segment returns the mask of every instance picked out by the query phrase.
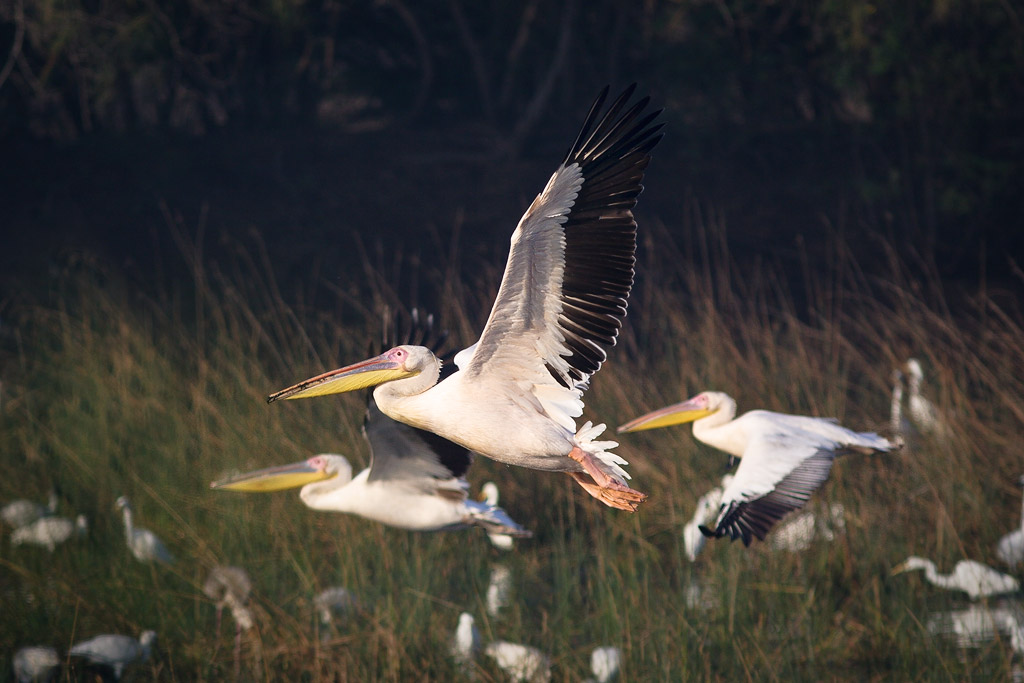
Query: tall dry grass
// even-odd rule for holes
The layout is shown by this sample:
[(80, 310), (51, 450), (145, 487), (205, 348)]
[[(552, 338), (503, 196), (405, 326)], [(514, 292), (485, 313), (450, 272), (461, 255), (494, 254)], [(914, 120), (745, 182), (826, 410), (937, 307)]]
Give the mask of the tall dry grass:
[[(556, 681), (584, 678), (591, 648), (612, 643), (625, 651), (624, 680), (863, 679), (868, 677), (959, 680), (1008, 676), (1014, 659), (1005, 641), (964, 653), (925, 632), (928, 611), (960, 603), (911, 575), (892, 577), (889, 569), (912, 553), (935, 558), (946, 569), (963, 556), (992, 563), (994, 542), (1018, 519), (1020, 494), (1012, 483), (1024, 467), (1024, 340), (1019, 303), (996, 291), (948, 292), (934, 270), (901, 260), (881, 244), (881, 262), (864, 269), (840, 243), (821, 265), (807, 260), (796, 274), (773, 262), (742, 268), (732, 260), (724, 227), (695, 210), (689, 225), (644, 227), (638, 282), (621, 342), (588, 391), (586, 417), (614, 425), (708, 387), (730, 392), (741, 406), (838, 417), (851, 428), (884, 429), (888, 421), (890, 370), (912, 354), (926, 365), (926, 390), (949, 426), (948, 437), (915, 436), (902, 455), (842, 459), (815, 500), (844, 503), (848, 527), (836, 540), (797, 555), (717, 541), (692, 565), (683, 554), (680, 532), (697, 498), (724, 474), (725, 456), (695, 443), (686, 427), (623, 437), (619, 451), (630, 460), (635, 485), (652, 496), (636, 515), (613, 512), (585, 496), (566, 477), (509, 468), (478, 458), (471, 481), (498, 480), (505, 509), (537, 535), (502, 556), (477, 532), (416, 535), (353, 518), (309, 511), (290, 493), (248, 497), (208, 490), (208, 483), (230, 472), (290, 462), (324, 450), (345, 453), (359, 468), (368, 460), (359, 432), (365, 400), (358, 395), (266, 406), (267, 393), (329, 367), (361, 358), (379, 335), (380, 309), (416, 303), (431, 308), (456, 345), (470, 343), (485, 319), (500, 276), (501, 258), (471, 270), (456, 241), (427, 265), (409, 258), (388, 262), (366, 246), (363, 272), (322, 274), (294, 287), (279, 284), (258, 241), (237, 249), (234, 258), (211, 264), (179, 225), (175, 229), (192, 279), (145, 293), (97, 265), (64, 274), (48, 300), (5, 307), (0, 440), (7, 475), (0, 482), (0, 499), (37, 498), (57, 485), (63, 514), (87, 513), (93, 525), (87, 539), (69, 542), (54, 553), (0, 543), (4, 616), (0, 619), (1, 667), (21, 644), (44, 643), (61, 647), (101, 632), (159, 631), (161, 646), (141, 677), (165, 680), (221, 680), (231, 676), (231, 627), (215, 634), (213, 607), (198, 589), (213, 564), (241, 564), (253, 577), (258, 628), (243, 640), (243, 678), (285, 680), (448, 680), (458, 674), (446, 651), (460, 611), (474, 612), (485, 636), (538, 645), (553, 656)], [(171, 569), (140, 565), (126, 552), (114, 500), (123, 493), (134, 500), (139, 524), (157, 531), (180, 559)], [(323, 632), (312, 611), (312, 595), (329, 585), (344, 585), (363, 599), (359, 614)], [(483, 607), (488, 572), (497, 561), (513, 569), (515, 600), (498, 619), (486, 618)], [(475, 672), (484, 680), (502, 680), (493, 665), (482, 661)], [(704, 606), (687, 603), (697, 588), (705, 591)]]

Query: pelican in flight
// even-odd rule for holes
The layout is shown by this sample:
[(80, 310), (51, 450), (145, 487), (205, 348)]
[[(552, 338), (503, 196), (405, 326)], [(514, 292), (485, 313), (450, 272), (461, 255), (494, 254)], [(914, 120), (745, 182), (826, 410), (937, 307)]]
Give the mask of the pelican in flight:
[[(1002, 562), (1011, 567), (1015, 567), (1020, 564), (1024, 563), (1024, 506), (1022, 508), (1020, 527), (1013, 531), (1003, 536), (998, 543), (996, 553)], [(1024, 475), (1018, 479), (1018, 485), (1024, 488)]]
[(583, 409), (582, 393), (614, 344), (624, 316), (634, 273), (637, 225), (632, 214), (652, 148), (661, 140), (660, 125), (652, 123), (660, 112), (644, 113), (649, 97), (629, 105), (635, 86), (629, 87), (602, 113), (608, 88), (596, 100), (567, 156), (521, 219), (512, 236), (509, 256), (498, 294), (479, 340), (455, 356), (456, 372), (439, 382), (440, 361), (427, 347), (400, 345), (367, 360), (316, 376), (269, 396), (269, 401), (320, 396), (376, 386), (374, 397), (384, 414), (415, 427), (433, 432), (498, 462), (542, 470), (567, 472), (589, 493), (611, 507), (632, 511), (647, 497), (626, 484), (625, 460), (609, 451), (617, 443), (597, 440), (605, 425), (575, 424)]
[(371, 465), (353, 477), (351, 464), (342, 455), (321, 454), (298, 463), (255, 471), (210, 484), (212, 488), (240, 491), (274, 491), (301, 486), (300, 498), (309, 508), (353, 514), (399, 528), (420, 531), (447, 530), (478, 526), (489, 532), (529, 538), (533, 534), (514, 522), (501, 508), (471, 499), (468, 494), (469, 485), (464, 476), (472, 461), (472, 454), (464, 448), (434, 434), (394, 421), (382, 413), (371, 398), (362, 430), (371, 452)]
[(891, 571), (893, 575), (913, 570), (924, 570), (926, 580), (933, 585), (944, 588), (966, 592), (973, 601), (980, 598), (1016, 592), (1020, 590), (1020, 582), (1015, 578), (997, 571), (984, 564), (971, 560), (962, 560), (957, 563), (951, 573), (946, 575), (938, 574), (935, 563), (930, 560), (916, 556), (912, 556)]
[(694, 438), (741, 459), (733, 479), (723, 491), (717, 521), (712, 529), (701, 525), (700, 530), (706, 536), (740, 538), (748, 546), (753, 536), (763, 541), (771, 527), (786, 514), (803, 506), (815, 490), (827, 480), (834, 457), (849, 452), (890, 452), (900, 446), (872, 433), (850, 431), (831, 419), (792, 415), (760, 410), (751, 411), (737, 418), (735, 400), (723, 392), (706, 391), (686, 401), (651, 412), (619, 427), (619, 432), (630, 432), (692, 422)]

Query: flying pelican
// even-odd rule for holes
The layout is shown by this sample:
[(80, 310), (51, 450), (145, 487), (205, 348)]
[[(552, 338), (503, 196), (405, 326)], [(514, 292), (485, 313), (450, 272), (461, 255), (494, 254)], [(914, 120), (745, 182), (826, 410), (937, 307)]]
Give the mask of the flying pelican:
[(144, 663), (149, 657), (157, 639), (157, 634), (151, 630), (143, 631), (138, 640), (129, 636), (110, 634), (101, 635), (74, 645), (69, 652), (69, 656), (78, 656), (83, 657), (93, 664), (108, 667), (112, 670), (116, 680), (120, 680), (126, 666), (135, 663)]
[(203, 593), (216, 603), (216, 630), (218, 638), (218, 648), (223, 607), (227, 606), (236, 624), (233, 654), (235, 678), (237, 681), (240, 670), (241, 638), (243, 629), (247, 631), (254, 627), (254, 619), (251, 611), (247, 606), (252, 588), (251, 580), (244, 569), (234, 566), (214, 566), (203, 585)]
[(857, 433), (842, 427), (830, 419), (790, 415), (761, 410), (750, 411), (736, 419), (736, 402), (725, 393), (706, 391), (684, 402), (666, 407), (637, 418), (619, 428), (620, 433), (693, 422), (694, 438), (742, 459), (732, 481), (723, 493), (719, 515), (714, 528), (699, 527), (706, 536), (740, 538), (748, 546), (753, 536), (763, 541), (770, 528), (786, 514), (803, 506), (812, 494), (828, 477), (834, 457), (847, 452), (889, 452), (899, 446), (873, 433)]
[(1020, 585), (1017, 579), (997, 571), (981, 563), (970, 560), (962, 560), (957, 563), (951, 573), (947, 575), (937, 574), (935, 562), (916, 556), (912, 556), (891, 571), (893, 575), (913, 570), (923, 569), (928, 582), (939, 587), (966, 592), (972, 600), (985, 597), (1016, 592), (1020, 590)]
[(149, 562), (154, 561), (166, 564), (174, 563), (174, 558), (160, 539), (151, 530), (135, 527), (133, 523), (133, 510), (129, 500), (124, 496), (120, 496), (116, 501), (115, 506), (122, 510), (128, 548), (136, 559), (142, 562)]
[(551, 665), (550, 658), (537, 648), (505, 641), (497, 640), (487, 644), (484, 649), (484, 653), (493, 659), (499, 668), (516, 681), (532, 683), (547, 683), (551, 678)]
[(54, 680), (60, 665), (60, 659), (55, 648), (46, 646), (32, 646), (19, 649), (15, 654), (13, 660), (13, 667), (15, 679), (18, 683), (47, 682)]
[(651, 125), (659, 112), (643, 115), (649, 97), (626, 108), (636, 86), (629, 87), (601, 114), (608, 88), (599, 95), (566, 158), (525, 213), (512, 236), (509, 257), (496, 300), (479, 340), (454, 358), (459, 371), (439, 382), (439, 359), (427, 347), (400, 345), (368, 360), (320, 375), (269, 396), (269, 401), (327, 395), (375, 386), (374, 396), (382, 411), (392, 418), (435, 433), (500, 462), (542, 470), (567, 472), (589, 493), (611, 507), (633, 511), (647, 496), (626, 486), (625, 460), (608, 451), (616, 442), (594, 440), (605, 430), (586, 421), (578, 430), (575, 419), (583, 412), (582, 393), (616, 341), (633, 281), (637, 228), (632, 214), (652, 148), (659, 142), (661, 124)]
[(57, 544), (67, 541), (73, 534), (84, 535), (87, 531), (87, 521), (85, 515), (79, 515), (74, 521), (67, 518), (51, 516), (43, 517), (28, 525), (17, 529), (12, 534), (10, 542), (14, 545), (26, 544), (40, 545), (53, 552)]
[[(1020, 564), (1024, 563), (1024, 498), (1022, 498), (1022, 511), (1020, 523), (1020, 527), (1013, 531), (1003, 536), (998, 543), (996, 553), (1000, 560), (1007, 565), (1013, 568)], [(1024, 488), (1024, 476), (1021, 476), (1018, 481), (1018, 485)]]
[(255, 471), (210, 484), (214, 488), (241, 491), (273, 491), (303, 486), (299, 496), (305, 504), (314, 509), (349, 513), (399, 528), (421, 531), (447, 530), (478, 526), (489, 532), (528, 537), (533, 534), (516, 523), (500, 508), (470, 499), (465, 474), (472, 460), (472, 454), (462, 447), (436, 435), (392, 420), (382, 413), (371, 398), (362, 430), (372, 452), (370, 466), (353, 477), (351, 465), (342, 455), (321, 454), (299, 463)]
[(48, 504), (44, 506), (33, 501), (22, 499), (13, 501), (0, 509), (0, 519), (16, 529), (26, 526), (43, 517), (52, 515), (56, 513), (58, 502), (56, 491), (50, 491)]

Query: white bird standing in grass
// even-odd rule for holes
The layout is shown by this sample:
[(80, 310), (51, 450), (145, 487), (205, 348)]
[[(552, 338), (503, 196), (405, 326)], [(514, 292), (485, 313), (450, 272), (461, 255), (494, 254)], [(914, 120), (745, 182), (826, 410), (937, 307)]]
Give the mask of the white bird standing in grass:
[(814, 540), (829, 542), (834, 540), (836, 531), (845, 530), (845, 507), (837, 502), (828, 505), (826, 510), (820, 513), (808, 511), (793, 515), (775, 529), (768, 541), (770, 547), (776, 551), (800, 552), (808, 549)]
[(844, 428), (831, 419), (790, 415), (761, 410), (750, 411), (736, 419), (736, 402), (725, 393), (708, 391), (681, 403), (668, 406), (635, 419), (619, 428), (620, 433), (693, 422), (694, 438), (741, 459), (732, 481), (723, 493), (719, 515), (714, 528), (699, 527), (706, 536), (740, 538), (748, 546), (753, 536), (763, 541), (770, 528), (786, 514), (803, 506), (814, 491), (827, 480), (833, 461), (837, 456), (848, 452), (879, 453), (892, 451), (899, 446), (873, 433), (858, 433)]
[[(1020, 527), (1002, 537), (997, 545), (996, 553), (1000, 560), (1008, 566), (1014, 569), (1017, 565), (1024, 564), (1024, 496), (1022, 496), (1022, 510), (1020, 522)], [(1024, 475), (1018, 479), (1018, 485), (1024, 489)]]
[(174, 557), (155, 533), (147, 529), (135, 527), (133, 521), (133, 509), (128, 499), (124, 496), (120, 496), (116, 501), (115, 506), (122, 510), (127, 545), (133, 556), (141, 562), (150, 562), (154, 561), (166, 564), (174, 563)]
[(526, 683), (546, 683), (551, 680), (551, 665), (550, 658), (540, 650), (530, 646), (499, 640), (487, 643), (484, 649), (484, 653), (493, 659), (497, 665), (501, 669), (514, 680)]
[(452, 530), (478, 526), (488, 532), (528, 537), (533, 534), (514, 522), (501, 508), (468, 498), (469, 485), (464, 476), (472, 461), (472, 454), (466, 449), (432, 433), (397, 422), (383, 415), (371, 399), (364, 425), (364, 435), (370, 447), (371, 465), (353, 478), (350, 463), (342, 455), (322, 454), (301, 462), (239, 475), (211, 484), (213, 488), (249, 492), (281, 490), (301, 486), (300, 497), (307, 506), (313, 509), (353, 514), (399, 528), (418, 531)]
[(101, 635), (74, 645), (69, 652), (69, 656), (86, 658), (92, 664), (110, 668), (116, 680), (120, 680), (126, 667), (133, 664), (141, 664), (147, 661), (156, 642), (157, 634), (151, 630), (143, 631), (138, 640), (129, 636), (110, 634)]
[(912, 556), (892, 570), (893, 575), (914, 570), (924, 570), (926, 580), (933, 585), (947, 589), (965, 591), (973, 601), (980, 598), (1017, 592), (1020, 588), (1020, 582), (1015, 578), (997, 571), (981, 563), (971, 560), (962, 560), (957, 563), (951, 573), (946, 575), (938, 574), (935, 563), (930, 560), (916, 556)]
[(20, 648), (15, 654), (13, 660), (13, 668), (15, 679), (18, 683), (47, 682), (54, 680), (60, 665), (60, 659), (55, 648), (46, 646), (32, 646)]
[(334, 614), (337, 613), (342, 616), (346, 617), (353, 613), (359, 606), (359, 602), (349, 590), (343, 587), (337, 586), (325, 589), (314, 597), (314, 607), (319, 615), (320, 623), (324, 626), (330, 626), (334, 621)]
[(594, 675), (594, 679), (585, 679), (594, 683), (610, 683), (617, 678), (620, 670), (622, 657), (621, 652), (618, 648), (610, 646), (596, 647), (592, 652), (590, 662), (591, 670)]
[(921, 394), (921, 388), (923, 381), (923, 373), (921, 363), (916, 359), (912, 358), (907, 360), (904, 366), (907, 380), (908, 406), (908, 417), (921, 433), (942, 436), (948, 434), (948, 428), (939, 416), (939, 412), (933, 403)]
[(235, 677), (237, 681), (240, 670), (241, 638), (243, 630), (248, 631), (254, 627), (254, 619), (251, 611), (247, 606), (252, 588), (251, 579), (243, 568), (232, 566), (217, 566), (212, 569), (203, 586), (203, 593), (216, 603), (216, 629), (219, 648), (219, 639), (223, 607), (228, 608), (236, 625), (233, 654)]
[(707, 537), (700, 531), (700, 527), (706, 525), (717, 517), (724, 492), (733, 479), (733, 475), (727, 474), (721, 479), (721, 485), (711, 489), (697, 500), (693, 517), (684, 527), (682, 534), (685, 552), (689, 560), (693, 562), (703, 549), (706, 543)]
[(589, 493), (611, 507), (632, 511), (647, 497), (626, 484), (625, 460), (609, 451), (617, 443), (597, 440), (605, 425), (575, 424), (583, 411), (582, 392), (604, 362), (622, 324), (634, 275), (637, 225), (631, 212), (642, 189), (641, 182), (661, 125), (652, 125), (659, 112), (644, 114), (649, 97), (628, 106), (635, 87), (629, 87), (603, 112), (607, 87), (593, 105), (569, 153), (521, 219), (512, 236), (509, 256), (497, 297), (479, 340), (454, 358), (459, 371), (440, 381), (440, 361), (426, 346), (400, 345), (368, 360), (319, 375), (270, 396), (269, 401), (326, 395), (376, 386), (374, 397), (381, 410), (392, 418), (435, 433), (498, 462), (540, 470), (567, 472)]
[(509, 604), (512, 585), (512, 571), (503, 564), (495, 564), (491, 569), (485, 600), (487, 613), (492, 617), (496, 618), (501, 610)]
[(450, 648), (450, 653), (464, 675), (471, 676), (473, 662), (481, 646), (481, 636), (475, 625), (475, 618), (470, 614), (464, 611), (460, 615)]
[(17, 529), (12, 533), (11, 540), (12, 545), (30, 544), (42, 546), (53, 552), (57, 544), (63, 543), (69, 539), (76, 533), (81, 536), (87, 532), (87, 521), (85, 515), (78, 515), (74, 521), (67, 518), (51, 516), (43, 517), (28, 525)]
[(47, 506), (25, 499), (19, 499), (5, 505), (0, 511), (0, 519), (15, 529), (26, 526), (43, 517), (52, 515), (56, 513), (58, 502), (56, 491), (50, 491), (48, 502)]
[[(497, 507), (500, 499), (499, 489), (495, 483), (488, 481), (481, 487), (481, 491), (483, 498), (483, 502), (492, 507)], [(514, 545), (514, 537), (510, 535), (501, 533), (488, 533), (488, 538), (493, 546), (501, 550), (509, 551), (513, 549)]]

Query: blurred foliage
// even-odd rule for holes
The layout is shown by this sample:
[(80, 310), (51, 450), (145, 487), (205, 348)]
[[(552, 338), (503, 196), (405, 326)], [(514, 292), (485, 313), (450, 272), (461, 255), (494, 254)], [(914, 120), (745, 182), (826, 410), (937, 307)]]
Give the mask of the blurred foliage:
[[(782, 204), (804, 195), (857, 204), (854, 220), (893, 234), (898, 230), (931, 249), (943, 241), (951, 252), (969, 245), (966, 233), (984, 236), (1022, 213), (1019, 183), (1024, 146), (1024, 22), (1013, 2), (952, 0), (882, 3), (860, 0), (801, 1), (693, 0), (508, 1), (411, 3), (406, 0), (212, 0), (6, 0), (0, 3), (0, 139), (21, 136), (68, 141), (98, 131), (181, 131), (200, 136), (219, 128), (303, 128), (314, 122), (352, 132), (406, 126), (458, 125), (461, 138), (514, 156), (555, 102), (578, 108), (603, 84), (641, 80), (669, 110), (677, 143), (702, 170), (724, 157), (730, 164), (721, 175), (735, 177), (751, 166), (763, 172), (737, 181), (757, 186), (786, 166), (808, 167), (792, 176), (788, 193), (765, 189)], [(843, 172), (826, 175), (821, 164)]]

